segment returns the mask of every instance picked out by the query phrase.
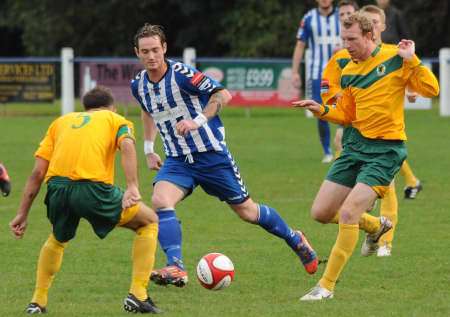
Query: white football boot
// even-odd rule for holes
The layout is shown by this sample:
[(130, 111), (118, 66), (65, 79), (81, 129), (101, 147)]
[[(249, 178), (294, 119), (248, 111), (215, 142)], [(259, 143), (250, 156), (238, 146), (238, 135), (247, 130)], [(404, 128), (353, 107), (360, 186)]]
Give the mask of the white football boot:
[(328, 299), (332, 299), (333, 297), (333, 292), (332, 292), (327, 289), (322, 287), (319, 284), (314, 287), (306, 294), (302, 297), (301, 296), (300, 301), (314, 301)]
[(380, 219), (380, 224), (381, 224), (380, 228), (376, 233), (370, 234), (366, 234), (366, 238), (361, 247), (361, 255), (364, 256), (369, 256), (376, 253), (379, 247), (378, 242), (381, 236), (391, 229), (392, 229), (392, 224), (390, 220), (383, 216), (381, 216)]

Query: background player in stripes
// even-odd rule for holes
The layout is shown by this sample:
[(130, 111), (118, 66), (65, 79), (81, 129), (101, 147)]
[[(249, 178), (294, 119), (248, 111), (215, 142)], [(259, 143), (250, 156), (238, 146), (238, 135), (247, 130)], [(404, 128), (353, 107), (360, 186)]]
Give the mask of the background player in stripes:
[[(292, 59), (292, 80), (295, 87), (300, 88), (302, 84), (301, 77), (299, 71), (300, 64), (304, 56), (306, 45), (311, 51), (311, 60), (310, 64), (304, 66), (309, 68), (309, 72), (312, 79), (312, 99), (321, 104), (320, 89), (320, 85), (322, 76), (322, 72), (327, 62), (341, 42), (340, 37), (340, 29), (338, 12), (332, 4), (333, 0), (316, 0), (318, 7), (307, 12), (302, 19), (297, 34), (297, 40)], [(320, 140), (323, 149), (324, 155), (322, 162), (327, 163), (331, 162), (333, 158), (330, 143), (330, 128), (328, 122), (318, 118), (318, 128)]]
[[(220, 111), (231, 99), (231, 94), (218, 83), (197, 70), (182, 63), (166, 59), (167, 44), (165, 34), (160, 26), (145, 24), (135, 35), (135, 52), (144, 68), (131, 83), (131, 90), (140, 105), (144, 131), (144, 150), (149, 168), (158, 172), (154, 180), (152, 203), (159, 216), (159, 242), (167, 257), (167, 267), (152, 272), (152, 279), (160, 284), (173, 284), (181, 287), (187, 283), (187, 275), (182, 258), (182, 245), (181, 227), (175, 211), (176, 205), (187, 196), (199, 185), (203, 188), (205, 192), (226, 202), (243, 220), (260, 226), (272, 234), (284, 239), (289, 246), (299, 257), (308, 272), (312, 274), (316, 271), (318, 262), (316, 254), (300, 231), (293, 231), (285, 222), (275, 209), (265, 205), (256, 203), (251, 199), (234, 160), (225, 142), (225, 130), (218, 115)], [(155, 136), (159, 132), (162, 141), (166, 158), (164, 164), (154, 149)]]

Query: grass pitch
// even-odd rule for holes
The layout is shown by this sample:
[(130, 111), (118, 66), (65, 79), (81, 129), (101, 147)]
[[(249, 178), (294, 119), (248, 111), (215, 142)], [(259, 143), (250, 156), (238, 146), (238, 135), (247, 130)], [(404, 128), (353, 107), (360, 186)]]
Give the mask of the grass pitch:
[[(424, 184), (424, 191), (413, 201), (403, 199), (403, 178), (397, 176), (397, 192), (399, 196), (399, 223), (396, 233), (392, 258), (364, 258), (359, 255), (362, 233), (356, 250), (340, 278), (333, 300), (319, 303), (300, 303), (298, 298), (316, 284), (323, 271), (323, 265), (313, 277), (306, 273), (296, 257), (284, 243), (258, 227), (241, 222), (226, 205), (198, 190), (179, 205), (177, 211), (183, 227), (185, 261), (191, 281), (185, 289), (150, 285), (149, 290), (152, 297), (168, 316), (418, 316), (450, 316), (450, 258), (449, 175), (450, 165), (449, 118), (440, 118), (435, 107), (432, 111), (407, 111), (406, 116), (410, 165)], [(327, 257), (336, 238), (337, 226), (316, 224), (309, 216), (309, 208), (329, 166), (320, 163), (321, 155), (315, 120), (305, 118), (303, 110), (283, 109), (226, 109), (222, 115), (227, 132), (227, 141), (254, 200), (274, 206), (292, 227), (304, 230), (321, 257)], [(36, 116), (33, 107), (14, 106), (0, 111), (1, 117), (0, 160), (4, 162), (12, 178), (13, 191), (9, 198), (0, 197), (0, 316), (20, 316), (31, 298), (35, 279), (35, 268), (40, 248), (50, 232), (43, 201), (45, 186), (41, 190), (30, 213), (28, 229), (23, 240), (15, 241), (9, 233), (8, 224), (15, 214), (25, 182), (34, 164), (33, 154), (47, 127), (59, 111), (55, 106), (43, 106), (47, 116)], [(103, 242), (96, 238), (86, 222), (82, 222), (77, 235), (66, 250), (62, 267), (50, 292), (48, 309), (51, 316), (126, 316), (121, 304), (128, 291), (131, 268), (131, 247), (133, 233), (123, 229), (114, 230)], [(228, 289), (216, 292), (205, 290), (196, 282), (195, 267), (201, 256), (210, 252), (222, 252), (231, 258), (236, 268), (235, 280)], [(146, 170), (142, 150), (141, 125), (135, 111), (130, 110), (130, 119), (135, 122), (137, 131), (141, 189), (145, 202), (150, 203), (152, 173)], [(164, 265), (163, 253), (158, 249), (156, 267)], [(117, 167), (117, 184), (124, 185), (123, 175)]]

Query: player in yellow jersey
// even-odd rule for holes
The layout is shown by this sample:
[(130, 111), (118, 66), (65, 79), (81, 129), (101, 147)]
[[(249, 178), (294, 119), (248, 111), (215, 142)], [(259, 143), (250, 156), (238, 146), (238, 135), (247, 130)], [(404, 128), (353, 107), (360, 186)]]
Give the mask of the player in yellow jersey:
[[(438, 82), (432, 72), (421, 64), (420, 60), (415, 54), (414, 41), (402, 40), (397, 48), (381, 47), (376, 45), (373, 39), (373, 23), (361, 13), (355, 13), (343, 22), (342, 37), (345, 49), (349, 52), (351, 59), (342, 71), (341, 78), (342, 97), (337, 101), (336, 108), (318, 104), (312, 100), (297, 101), (293, 105), (311, 110), (314, 115), (335, 123), (347, 125), (351, 124), (342, 154), (333, 164), (315, 199), (312, 209), (317, 202), (334, 207), (327, 210), (339, 211), (339, 231), (336, 242), (332, 250), (324, 273), (318, 284), (300, 300), (321, 300), (333, 297), (336, 282), (347, 261), (354, 251), (359, 235), (359, 223), (361, 216), (371, 205), (377, 197), (383, 197), (392, 180), (406, 157), (406, 149), (404, 143), (406, 139), (403, 110), (404, 104), (405, 88), (409, 86), (414, 91), (426, 97), (436, 96), (439, 91)], [(377, 244), (380, 237), (390, 229), (389, 221), (378, 223), (364, 243), (370, 247)]]
[[(48, 291), (56, 274), (61, 266), (64, 250), (68, 243), (75, 235), (80, 219), (84, 218), (90, 223), (97, 236), (103, 239), (113, 229), (118, 226), (134, 230), (136, 234), (132, 250), (133, 266), (131, 288), (123, 303), (125, 311), (145, 313), (156, 313), (161, 312), (153, 303), (147, 293), (147, 284), (154, 262), (158, 229), (158, 217), (154, 211), (142, 203), (138, 187), (137, 164), (132, 123), (115, 113), (114, 102), (110, 90), (104, 87), (98, 87), (86, 93), (82, 100), (86, 111), (69, 113), (53, 121), (35, 154), (35, 166), (26, 184), (20, 205), (16, 216), (10, 223), (10, 229), (16, 238), (22, 238), (27, 227), (28, 213), (43, 181), (47, 182), (47, 193), (44, 201), (47, 206), (47, 216), (53, 228), (52, 232), (42, 248), (38, 261), (36, 285), (33, 297), (25, 312), (31, 314), (45, 313), (48, 299)], [(118, 149), (121, 153), (121, 163), (126, 179), (127, 186), (125, 192), (113, 184), (115, 154)]]
[[(386, 217), (392, 222), (393, 228), (386, 234), (382, 236), (377, 247), (369, 250), (363, 246), (362, 253), (365, 257), (376, 252), (378, 256), (390, 256), (391, 252), (394, 233), (398, 218), (398, 202), (394, 183), (393, 181), (381, 203), (380, 212), (381, 216)], [(335, 102), (335, 97), (340, 94), (340, 78), (342, 70), (351, 58), (347, 50), (343, 49), (335, 54), (330, 60), (323, 73), (323, 83), (327, 85), (325, 90), (323, 90), (322, 98), (325, 104), (331, 104)], [(397, 46), (381, 43), (381, 34), (385, 29), (385, 15), (382, 9), (373, 5), (368, 5), (361, 8), (360, 12), (364, 14), (370, 19), (373, 24), (374, 30), (374, 40), (376, 44), (393, 48)], [(413, 178), (413, 182), (418, 182), (418, 188), (409, 187), (410, 194), (417, 193), (421, 188), (421, 184)], [(413, 93), (407, 91), (408, 99), (414, 100), (417, 94)], [(405, 159), (400, 171), (410, 169)], [(337, 144), (341, 144), (341, 139), (337, 140), (338, 136), (342, 138), (342, 134), (337, 133), (335, 140)], [(349, 11), (348, 6), (344, 6), (345, 11)], [(414, 176), (412, 172), (406, 174)], [(409, 179), (407, 176), (407, 184)]]

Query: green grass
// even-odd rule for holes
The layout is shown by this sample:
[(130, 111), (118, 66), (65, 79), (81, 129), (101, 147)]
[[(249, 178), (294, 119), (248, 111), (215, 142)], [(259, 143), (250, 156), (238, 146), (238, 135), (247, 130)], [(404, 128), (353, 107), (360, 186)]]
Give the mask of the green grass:
[[(149, 293), (168, 316), (450, 316), (450, 267), (449, 246), (450, 236), (449, 205), (450, 197), (448, 176), (450, 168), (449, 118), (440, 118), (435, 107), (432, 111), (407, 111), (409, 161), (415, 173), (424, 183), (424, 190), (413, 202), (402, 199), (403, 178), (398, 177), (399, 223), (394, 243), (393, 256), (389, 258), (362, 258), (357, 250), (346, 267), (336, 288), (335, 299), (321, 303), (299, 303), (298, 298), (315, 285), (323, 271), (323, 267), (313, 276), (307, 275), (295, 256), (283, 242), (259, 228), (240, 221), (226, 205), (198, 190), (178, 206), (178, 214), (183, 226), (185, 261), (192, 281), (185, 289), (167, 288), (150, 285)], [(226, 109), (222, 115), (227, 131), (227, 140), (254, 200), (266, 203), (276, 208), (292, 227), (304, 229), (321, 257), (327, 257), (336, 237), (337, 226), (317, 224), (309, 216), (309, 209), (328, 167), (320, 163), (321, 153), (314, 120), (305, 118), (303, 111), (288, 109), (253, 109), (248, 113), (242, 109)], [(44, 188), (35, 202), (30, 215), (27, 233), (23, 240), (15, 241), (8, 232), (8, 223), (15, 214), (26, 179), (33, 166), (33, 154), (48, 125), (59, 111), (58, 105), (34, 107), (17, 105), (0, 111), (1, 117), (0, 159), (8, 168), (13, 181), (13, 192), (9, 198), (0, 198), (0, 316), (20, 316), (29, 301), (34, 287), (36, 262), (41, 247), (50, 231), (43, 202)], [(62, 268), (51, 289), (48, 308), (51, 316), (126, 316), (121, 307), (121, 302), (129, 287), (130, 267), (130, 249), (133, 237), (132, 232), (120, 229), (113, 231), (103, 242), (96, 238), (87, 223), (82, 221), (77, 235), (66, 250)], [(225, 291), (214, 292), (203, 289), (195, 279), (195, 266), (201, 256), (210, 252), (223, 252), (231, 258), (236, 268), (235, 282)], [(152, 173), (144, 169), (141, 126), (136, 110), (132, 110), (130, 119), (136, 123), (140, 164), (141, 191), (146, 202), (150, 202)], [(157, 268), (164, 264), (162, 253), (157, 250)], [(122, 173), (117, 168), (117, 184), (124, 185)], [(48, 116), (35, 116), (44, 111)]]

